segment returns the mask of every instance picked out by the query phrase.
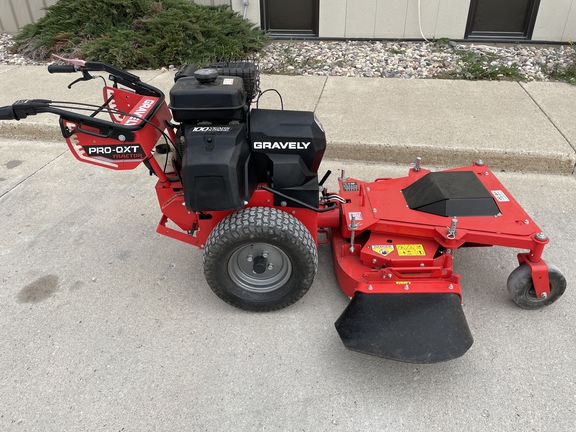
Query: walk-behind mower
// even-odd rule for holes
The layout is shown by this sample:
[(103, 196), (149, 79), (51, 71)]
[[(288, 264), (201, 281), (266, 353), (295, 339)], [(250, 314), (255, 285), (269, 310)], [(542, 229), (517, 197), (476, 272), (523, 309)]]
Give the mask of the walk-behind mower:
[(421, 168), (419, 158), (402, 178), (380, 178), (368, 183), (339, 173), (339, 192), (329, 192), (322, 186), (330, 173), (318, 180), (318, 171), (326, 146), (325, 132), (314, 112), (258, 109), (259, 77), (254, 62), (214, 62), (200, 69), (188, 64), (178, 70), (167, 106), (163, 92), (131, 74), (104, 63), (62, 59), (71, 64), (48, 66), (50, 73), (81, 72), (79, 81), (92, 79), (91, 71), (106, 71), (113, 86), (104, 86), (102, 106), (41, 100), (21, 100), (0, 109), (0, 119), (22, 119), (42, 112), (59, 115), (60, 128), (72, 154), (82, 162), (116, 170), (132, 169), (143, 163), (158, 179), (155, 187), (162, 215), (156, 232), (204, 249), (205, 280), (217, 296), (235, 307), (251, 311), (270, 311), (287, 307), (302, 297), (312, 285), (318, 265), (317, 244), (331, 241), (337, 282), (351, 301), (334, 325), (344, 344), (349, 349), (396, 360), (419, 363), (433, 363), (460, 357), (471, 347), (473, 339), (462, 310), (460, 276), (453, 272), (453, 253), (460, 248), (498, 245), (526, 250), (518, 255), (519, 264), (506, 283), (512, 299), (523, 309), (537, 309), (553, 303), (565, 292), (566, 280), (557, 268), (542, 261), (543, 247), (550, 241), (481, 160), (466, 167), (434, 172)]

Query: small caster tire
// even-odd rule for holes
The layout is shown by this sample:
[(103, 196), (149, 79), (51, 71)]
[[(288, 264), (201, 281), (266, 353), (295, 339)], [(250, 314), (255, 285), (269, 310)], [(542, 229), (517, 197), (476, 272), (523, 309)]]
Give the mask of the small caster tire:
[(308, 229), (295, 217), (283, 211), (266, 207), (250, 207), (231, 214), (218, 223), (208, 237), (204, 252), (204, 272), (206, 280), (213, 292), (227, 303), (240, 309), (261, 312), (282, 309), (296, 302), (306, 293), (312, 284), (317, 270), (318, 258), (316, 245)]
[(539, 309), (553, 303), (562, 296), (566, 288), (566, 279), (556, 266), (548, 264), (550, 287), (550, 295), (545, 298), (540, 298), (536, 296), (530, 268), (529, 264), (523, 263), (512, 272), (509, 277), (507, 283), (507, 288), (512, 299), (518, 306), (524, 309), (531, 310)]

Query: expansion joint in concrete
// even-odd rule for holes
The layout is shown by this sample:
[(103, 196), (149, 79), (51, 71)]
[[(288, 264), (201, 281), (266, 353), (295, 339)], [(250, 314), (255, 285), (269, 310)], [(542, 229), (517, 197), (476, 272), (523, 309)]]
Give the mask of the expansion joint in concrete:
[(69, 151), (65, 150), (57, 156), (36, 170), (16, 184), (10, 188), (0, 195), (0, 199), (1, 199), (15, 189), (32, 177), (54, 162), (66, 153)]

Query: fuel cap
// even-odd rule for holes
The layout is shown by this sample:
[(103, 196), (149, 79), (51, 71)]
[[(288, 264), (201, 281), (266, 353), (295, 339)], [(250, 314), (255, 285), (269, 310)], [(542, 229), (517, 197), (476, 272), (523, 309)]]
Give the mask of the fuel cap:
[(194, 76), (200, 83), (204, 84), (208, 84), (214, 82), (218, 76), (218, 74), (217, 70), (213, 69), (200, 69), (194, 72)]

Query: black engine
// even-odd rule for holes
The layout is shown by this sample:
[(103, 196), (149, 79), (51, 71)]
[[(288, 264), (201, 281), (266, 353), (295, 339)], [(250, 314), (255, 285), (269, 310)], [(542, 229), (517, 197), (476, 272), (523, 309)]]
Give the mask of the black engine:
[(179, 70), (175, 78), (175, 84), (170, 92), (170, 107), (174, 120), (179, 122), (177, 150), (180, 160), (185, 202), (188, 210), (199, 211), (238, 210), (248, 202), (260, 182), (276, 191), (274, 205), (300, 207), (306, 205), (318, 208), (318, 170), (326, 145), (325, 134), (320, 123), (313, 112), (274, 110), (250, 108), (251, 103), (258, 93), (258, 73), (255, 65), (250, 62), (226, 62), (213, 64), (199, 70), (188, 64)]

